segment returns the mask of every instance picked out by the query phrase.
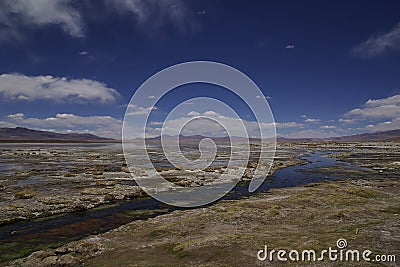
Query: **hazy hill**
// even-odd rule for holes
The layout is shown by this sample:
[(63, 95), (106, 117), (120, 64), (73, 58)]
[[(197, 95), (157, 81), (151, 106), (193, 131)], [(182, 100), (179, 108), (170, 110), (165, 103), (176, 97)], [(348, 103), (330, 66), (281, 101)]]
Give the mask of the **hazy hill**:
[(114, 139), (99, 137), (95, 135), (91, 134), (72, 133), (64, 134), (47, 131), (42, 131), (29, 129), (27, 128), (18, 127), (14, 128), (0, 128), (0, 141), (10, 141), (14, 142), (23, 141), (41, 141), (48, 142), (52, 141), (71, 142), (98, 142), (113, 141)]
[(382, 132), (368, 133), (354, 135), (331, 138), (332, 140), (339, 141), (400, 141), (400, 129), (396, 130), (386, 131)]
[[(59, 141), (62, 142), (114, 142), (119, 141), (114, 139), (101, 137), (91, 134), (73, 133), (63, 134), (54, 132), (34, 130), (17, 126), (16, 128), (0, 128), (0, 141), (7, 142), (21, 142), (32, 141), (55, 142)], [(340, 141), (344, 142), (363, 141), (400, 141), (400, 129), (398, 130), (394, 130), (381, 132), (357, 134), (348, 136), (325, 138), (291, 138), (277, 137), (277, 142), (306, 142), (329, 141)], [(241, 137), (233, 137), (229, 139), (228, 137), (211, 137), (216, 143), (229, 143), (231, 141), (235, 143), (245, 142), (245, 139)], [(181, 142), (190, 143), (197, 143), (201, 140), (207, 137), (201, 135), (185, 136), (179, 136)], [(160, 142), (161, 137), (156, 137), (154, 138), (149, 138), (145, 141), (152, 143), (156, 143)], [(166, 140), (176, 138), (172, 136), (165, 136)], [(258, 139), (251, 138), (250, 141), (255, 141)]]

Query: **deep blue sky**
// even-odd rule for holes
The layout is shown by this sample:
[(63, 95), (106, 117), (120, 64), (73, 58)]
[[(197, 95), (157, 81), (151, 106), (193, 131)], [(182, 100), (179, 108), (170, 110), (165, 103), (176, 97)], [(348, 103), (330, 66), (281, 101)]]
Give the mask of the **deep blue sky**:
[[(33, 8), (22, 1), (2, 1), (0, 16), (0, 74), (18, 74), (19, 79), (23, 79), (22, 75), (33, 77), (50, 75), (54, 77), (65, 77), (69, 80), (87, 79), (103, 83), (121, 94), (112, 101), (99, 101), (92, 98), (51, 100), (22, 94), (25, 98), (17, 99), (19, 94), (6, 94), (14, 89), (10, 89), (9, 76), (0, 78), (0, 126), (27, 126), (40, 129), (89, 131), (99, 134), (113, 136), (111, 127), (105, 134), (89, 118), (93, 116), (107, 116), (114, 128), (123, 117), (126, 105), (134, 92), (142, 82), (161, 69), (182, 62), (197, 60), (209, 60), (228, 64), (244, 72), (256, 82), (266, 96), (274, 114), (280, 135), (293, 136), (327, 136), (399, 128), (400, 58), (400, 1), (167, 1), (142, 3), (132, 9), (129, 0), (101, 1), (71, 1), (51, 7), (30, 1), (32, 6), (44, 12), (30, 12)], [(56, 114), (73, 114), (80, 119), (69, 124), (46, 125), (43, 119), (53, 117), (57, 120)], [(80, 22), (60, 21), (57, 17), (57, 12), (71, 15), (72, 19)], [(213, 90), (204, 86), (199, 88), (205, 95)], [(380, 101), (365, 103), (371, 99)], [(7, 117), (20, 113), (25, 115)], [(291, 43), (295, 48), (286, 48)]]

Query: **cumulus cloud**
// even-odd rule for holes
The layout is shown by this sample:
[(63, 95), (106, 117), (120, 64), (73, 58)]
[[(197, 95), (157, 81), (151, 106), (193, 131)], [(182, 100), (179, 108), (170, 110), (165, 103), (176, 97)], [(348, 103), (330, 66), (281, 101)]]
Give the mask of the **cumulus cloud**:
[(125, 115), (129, 116), (144, 115), (150, 114), (149, 113), (153, 110), (157, 110), (157, 107), (154, 106), (150, 107), (142, 107), (135, 104), (129, 104), (127, 109), (128, 113)]
[(25, 115), (22, 113), (17, 113), (15, 114), (11, 114), (6, 117), (13, 120), (18, 120), (23, 119)]
[(393, 28), (388, 32), (378, 35), (372, 36), (354, 48), (353, 47), (352, 53), (357, 56), (364, 57), (368, 57), (370, 58), (379, 56), (391, 51), (400, 50), (400, 22)]
[(371, 99), (366, 102), (362, 107), (354, 109), (346, 113), (345, 116), (346, 117), (354, 119), (355, 118), (363, 119), (396, 118), (400, 117), (400, 95), (395, 95), (390, 97), (381, 99)]
[(217, 117), (221, 116), (221, 115), (214, 111), (210, 110), (211, 111), (207, 111), (203, 113), (204, 116)]
[(358, 129), (358, 130), (371, 132), (384, 131), (399, 129), (400, 129), (400, 118), (395, 118), (391, 120), (374, 124), (369, 124), (366, 126)]
[(119, 94), (116, 90), (110, 88), (105, 84), (97, 81), (86, 79), (68, 79), (64, 77), (54, 77), (49, 75), (45, 76), (28, 76), (21, 74), (2, 74), (0, 77), (0, 94), (4, 100), (11, 101), (31, 101), (41, 99), (50, 100), (60, 102), (76, 102), (95, 101), (103, 103), (115, 101)]
[(32, 28), (51, 25), (55, 25), (59, 27), (68, 34), (74, 37), (82, 37), (84, 34), (84, 27), (81, 14), (74, 8), (70, 5), (72, 1), (64, 0), (44, 0), (36, 1), (14, 0), (5, 0), (0, 2), (0, 39), (11, 38), (21, 38), (21, 29), (24, 27), (28, 27)]
[[(214, 111), (211, 110), (201, 113), (194, 111), (189, 112), (186, 116), (168, 120), (164, 125), (164, 134), (171, 135), (178, 135), (177, 131), (183, 127), (184, 130), (183, 135), (194, 135), (217, 136), (226, 136), (227, 132), (223, 129), (228, 129), (232, 136), (238, 136), (245, 137), (242, 126), (244, 125), (247, 131), (248, 137), (259, 137), (259, 130), (261, 129), (270, 136), (274, 133), (274, 126), (279, 129), (302, 127), (303, 124), (296, 122), (263, 123), (258, 123), (254, 121), (243, 120), (243, 119), (222, 115)], [(157, 136), (161, 134), (161, 128), (157, 127), (163, 124), (159, 122), (155, 123), (150, 122), (149, 125), (154, 127), (150, 127), (146, 130), (149, 136)], [(190, 120), (194, 117), (199, 117), (198, 119)], [(213, 120), (215, 120), (222, 124), (220, 125)], [(188, 124), (187, 122), (191, 120)], [(186, 125), (188, 126), (182, 127)]]
[(8, 124), (13, 127), (17, 126), (45, 130), (54, 130), (58, 132), (87, 132), (95, 134), (99, 136), (108, 137), (119, 139), (121, 138), (121, 134), (122, 120), (109, 116), (79, 116), (74, 114), (62, 113), (57, 114), (53, 117), (41, 118), (27, 117), (22, 113), (18, 113), (14, 114), (11, 114), (7, 116), (8, 121), (0, 122), (0, 125), (4, 124)]
[(339, 119), (339, 122), (364, 124), (368, 125), (357, 128), (357, 130), (362, 131), (374, 132), (375, 131), (383, 131), (396, 129), (400, 129), (400, 95), (395, 95), (390, 97), (379, 99), (370, 99), (364, 103), (361, 107), (351, 110), (344, 115), (344, 118)]

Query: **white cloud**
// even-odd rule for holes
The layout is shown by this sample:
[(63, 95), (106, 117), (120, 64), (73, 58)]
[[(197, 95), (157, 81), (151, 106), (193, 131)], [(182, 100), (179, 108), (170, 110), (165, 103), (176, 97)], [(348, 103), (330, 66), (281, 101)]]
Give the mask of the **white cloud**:
[(202, 114), (205, 116), (216, 117), (221, 115), (219, 114), (214, 111), (207, 111)]
[(145, 26), (147, 27), (142, 27), (146, 33), (151, 34), (159, 28), (169, 24), (181, 31), (191, 30), (193, 27), (193, 17), (190, 15), (195, 13), (190, 11), (186, 1), (178, 0), (162, 0), (158, 1), (136, 0), (106, 0), (107, 3), (121, 14), (133, 14), (136, 19), (139, 26)]
[(150, 114), (149, 113), (153, 110), (157, 110), (157, 107), (154, 106), (150, 107), (141, 107), (135, 104), (132, 104), (128, 105), (127, 111), (129, 112), (125, 115), (129, 116), (144, 115)]
[(396, 118), (400, 117), (400, 95), (396, 95), (387, 98), (381, 99), (374, 99), (376, 100), (371, 99), (366, 102), (362, 107), (354, 109), (346, 113), (345, 117), (353, 119), (355, 118), (364, 119), (371, 119)]
[[(87, 14), (83, 14), (83, 10), (76, 5), (73, 6), (74, 0), (4, 0), (0, 2), (0, 41), (13, 41), (23, 39), (24, 31), (42, 27), (51, 26), (58, 27), (70, 36), (77, 38), (84, 37), (87, 20), (93, 18)], [(136, 19), (135, 23), (146, 33), (152, 34), (157, 29), (167, 25), (171, 25), (180, 31), (191, 30), (195, 25), (193, 19), (195, 14), (188, 6), (186, 1), (180, 0), (161, 0), (157, 1), (137, 0), (101, 0), (108, 9), (102, 13), (96, 16), (111, 16), (113, 13), (126, 14)], [(85, 5), (90, 8), (95, 8), (100, 0)]]
[(366, 118), (391, 118), (400, 116), (400, 106), (396, 105), (387, 105), (385, 106), (370, 107), (358, 108), (354, 109), (345, 114), (348, 116), (352, 116)]
[(337, 121), (345, 123), (352, 123), (358, 120), (354, 119), (343, 119), (341, 118)]
[(271, 97), (270, 96), (266, 96), (262, 95), (264, 96), (257, 95), (256, 98), (259, 99), (263, 98), (266, 99), (271, 99)]
[[(294, 122), (264, 123), (259, 123), (238, 118), (225, 116), (211, 110), (201, 113), (192, 111), (187, 114), (188, 117), (184, 117), (168, 120), (164, 129), (164, 134), (171, 135), (177, 135), (177, 129), (181, 129), (183, 125), (185, 125), (190, 118), (196, 116), (200, 116), (200, 119), (192, 121), (184, 127), (184, 135), (195, 135), (218, 136), (225, 136), (228, 134), (214, 121), (205, 118), (201, 120), (202, 116), (209, 117), (210, 119), (214, 119), (221, 123), (224, 128), (229, 130), (233, 136), (240, 136), (244, 137), (242, 129), (242, 124), (246, 127), (248, 136), (253, 137), (259, 137), (259, 128), (269, 135), (273, 133), (274, 126), (278, 129), (295, 128), (299, 127), (300, 128), (304, 126), (302, 123)], [(161, 128), (147, 129), (151, 136), (158, 136), (161, 132)], [(149, 125), (161, 125), (162, 123), (158, 122), (154, 123), (150, 121)]]
[(300, 128), (304, 126), (304, 124), (296, 122), (282, 122), (280, 123), (275, 123), (275, 124), (278, 129), (289, 128), (293, 128), (300, 127)]
[(291, 138), (322, 138), (335, 137), (339, 136), (337, 133), (333, 132), (328, 132), (317, 130), (307, 129), (309, 130), (305, 130), (299, 131), (285, 135), (284, 136), (284, 137)]
[(2, 121), (0, 121), (0, 127), (4, 128), (2, 127), (11, 128), (15, 128), (16, 126), (16, 124), (8, 122)]
[(201, 114), (200, 113), (195, 111), (192, 111), (187, 114), (189, 116), (200, 116)]
[(399, 129), (400, 129), (400, 118), (395, 118), (390, 121), (387, 121), (379, 123), (374, 124), (370, 124), (364, 127), (360, 128), (358, 128), (358, 130), (371, 132), (384, 131)]
[(64, 77), (54, 77), (49, 75), (45, 76), (26, 76), (22, 74), (2, 74), (0, 77), (0, 95), (2, 95), (3, 99), (10, 101), (31, 101), (41, 99), (50, 100), (60, 102), (74, 102), (97, 101), (103, 103), (115, 101), (119, 94), (116, 90), (110, 88), (105, 84), (94, 80), (84, 79), (68, 79)]
[(309, 118), (304, 120), (306, 121), (304, 122), (311, 123), (315, 123), (320, 122), (320, 119)]
[(22, 113), (17, 113), (15, 114), (11, 114), (7, 116), (7, 118), (15, 120), (23, 119), (24, 118), (24, 114)]
[(400, 105), (400, 95), (396, 95), (382, 99), (369, 99), (366, 103), (367, 106), (374, 106), (391, 105)]
[(9, 122), (0, 122), (0, 125), (7, 123), (13, 127), (17, 126), (31, 128), (45, 130), (54, 130), (58, 132), (86, 132), (95, 134), (99, 136), (108, 137), (119, 139), (121, 138), (121, 134), (122, 120), (109, 116), (80, 116), (73, 114), (67, 114), (65, 113), (57, 114), (53, 117), (41, 118), (26, 117), (23, 113), (18, 113), (16, 114), (11, 114), (7, 116)]
[(400, 50), (400, 22), (394, 28), (387, 32), (379, 35), (375, 35), (370, 37), (370, 38), (363, 42), (352, 50), (353, 54), (358, 56), (365, 57), (376, 57), (384, 54), (392, 50)]
[(359, 127), (355, 129), (362, 132), (368, 131), (367, 132), (383, 131), (396, 129), (400, 129), (400, 95), (395, 95), (390, 97), (379, 99), (370, 99), (364, 103), (361, 107), (353, 109), (348, 112), (344, 114), (344, 118), (339, 119), (339, 122), (346, 123), (353, 123)]
[[(225, 116), (211, 110), (201, 113), (193, 111), (188, 113), (186, 117), (181, 117), (168, 120), (164, 125), (164, 134), (169, 135), (175, 135), (179, 134), (188, 135), (222, 136), (228, 135), (223, 128), (228, 129), (232, 136), (245, 136), (243, 130), (243, 125), (246, 127), (248, 135), (251, 137), (255, 137), (259, 136), (259, 128), (265, 130), (265, 133), (272, 134), (274, 124), (268, 123), (258, 123), (254, 121), (249, 121), (238, 118)], [(161, 132), (161, 128), (149, 128), (148, 133), (152, 136), (158, 136)], [(199, 119), (192, 120), (190, 119), (195, 116), (200, 116)], [(178, 133), (177, 131), (182, 128), (183, 126), (183, 133)], [(284, 127), (291, 127), (291, 125), (281, 125)], [(218, 121), (221, 125), (217, 124), (214, 120)], [(162, 123), (157, 123), (155, 125), (159, 125)], [(151, 121), (149, 124), (154, 125)]]
[(333, 125), (324, 125), (319, 128), (323, 129), (336, 129), (337, 127)]
[(81, 51), (80, 50), (79, 55), (84, 56), (88, 55), (89, 53), (86, 51)]
[(289, 49), (294, 49), (295, 47), (295, 45), (293, 44), (289, 44), (284, 48)]
[(163, 122), (156, 121), (152, 121), (148, 124), (153, 125), (159, 125), (157, 126), (162, 125), (163, 125)]
[(0, 39), (11, 38), (21, 38), (21, 27), (28, 27), (33, 28), (42, 26), (55, 25), (59, 27), (68, 34), (74, 37), (82, 37), (84, 34), (84, 27), (80, 13), (70, 5), (72, 1), (64, 0), (43, 0), (37, 1), (15, 0), (5, 0), (0, 3)]

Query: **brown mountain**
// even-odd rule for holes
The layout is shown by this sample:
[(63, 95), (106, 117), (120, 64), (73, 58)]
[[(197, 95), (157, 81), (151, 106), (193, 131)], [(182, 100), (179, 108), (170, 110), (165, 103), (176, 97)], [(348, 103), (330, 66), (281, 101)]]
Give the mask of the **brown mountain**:
[(383, 141), (400, 141), (400, 129), (394, 130), (379, 132), (369, 133), (358, 134), (346, 136), (337, 137), (323, 138), (292, 138), (278, 137), (277, 140), (279, 142), (310, 142), (327, 141), (350, 142), (355, 142), (360, 141), (358, 142), (366, 141), (364, 142)]
[(65, 134), (47, 131), (42, 131), (36, 130), (20, 127), (15, 128), (0, 128), (0, 141), (5, 142), (22, 142), (31, 141), (35, 142), (39, 141), (48, 142), (101, 142), (114, 141), (114, 139), (100, 137), (92, 134), (72, 133)]
[(331, 139), (335, 141), (400, 141), (400, 129), (396, 130), (393, 130), (381, 132), (367, 133), (340, 137), (330, 138)]

